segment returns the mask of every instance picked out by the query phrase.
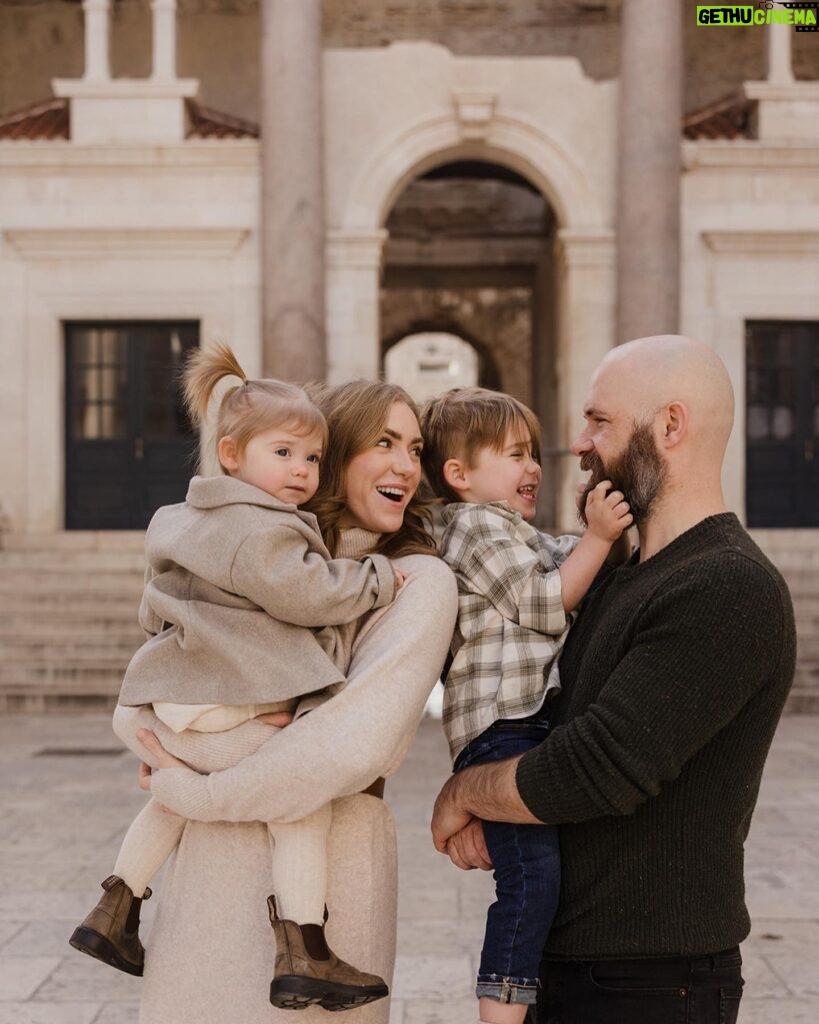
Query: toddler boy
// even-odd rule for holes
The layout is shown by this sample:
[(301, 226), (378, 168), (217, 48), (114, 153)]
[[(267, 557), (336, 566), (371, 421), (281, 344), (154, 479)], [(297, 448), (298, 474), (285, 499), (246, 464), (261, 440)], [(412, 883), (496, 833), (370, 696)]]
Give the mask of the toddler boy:
[[(549, 727), (545, 701), (560, 690), (557, 661), (575, 611), (632, 517), (622, 494), (604, 480), (588, 494), (585, 509), (588, 525), (585, 535), (553, 537), (532, 527), (541, 479), (539, 424), (532, 411), (511, 396), (478, 388), (454, 389), (425, 404), (420, 421), (425, 442), (422, 459), (429, 484), (445, 504), (441, 555), (457, 575), (460, 613), (452, 646), (453, 660), (445, 684), (443, 720), (455, 769), (512, 758), (541, 743)], [(559, 901), (560, 867), (557, 831), (553, 826), (485, 822), (484, 839), (494, 867), (497, 900), (489, 908), (476, 990), (481, 1020), (493, 1024), (522, 1024), (529, 1004), (536, 1002), (539, 961)]]

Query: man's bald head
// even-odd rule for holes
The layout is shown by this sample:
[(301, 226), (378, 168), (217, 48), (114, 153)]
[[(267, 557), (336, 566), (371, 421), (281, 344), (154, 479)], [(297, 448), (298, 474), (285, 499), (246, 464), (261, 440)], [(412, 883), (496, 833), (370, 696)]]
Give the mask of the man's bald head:
[(605, 387), (606, 391), (616, 391), (620, 406), (631, 408), (636, 422), (648, 421), (661, 409), (673, 403), (684, 404), (689, 414), (688, 430), (689, 440), (696, 448), (705, 446), (721, 459), (733, 425), (734, 405), (733, 389), (726, 367), (714, 350), (700, 341), (679, 335), (661, 335), (631, 341), (610, 351), (603, 360), (595, 375), (593, 383)]

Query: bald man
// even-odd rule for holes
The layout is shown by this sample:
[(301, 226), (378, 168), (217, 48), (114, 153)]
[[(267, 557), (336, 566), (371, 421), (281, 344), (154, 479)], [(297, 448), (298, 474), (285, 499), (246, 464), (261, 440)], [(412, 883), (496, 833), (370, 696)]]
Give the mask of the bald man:
[(625, 493), (639, 532), (639, 549), (630, 561), (598, 582), (571, 631), (560, 662), (563, 693), (553, 704), (552, 731), (542, 745), (514, 760), (462, 770), (448, 781), (437, 799), (432, 824), (434, 844), (460, 867), (489, 867), (479, 819), (559, 825), (562, 862), (561, 904), (543, 958), (537, 1021), (559, 1024), (733, 1024), (742, 992), (740, 945), (751, 927), (744, 900), (743, 851), (765, 759), (794, 674), (795, 638), (792, 604), (783, 580), (726, 507), (721, 488), (721, 468), (733, 418), (733, 393), (726, 369), (711, 348), (686, 337), (664, 336), (637, 340), (609, 352), (594, 376), (584, 411), (586, 426), (572, 448), (590, 477), (588, 488), (605, 479)]

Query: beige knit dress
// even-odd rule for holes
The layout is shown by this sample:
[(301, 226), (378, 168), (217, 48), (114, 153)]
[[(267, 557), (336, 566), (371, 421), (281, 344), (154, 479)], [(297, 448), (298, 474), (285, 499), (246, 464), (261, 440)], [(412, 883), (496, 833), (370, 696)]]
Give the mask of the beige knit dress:
[[(334, 799), (329, 855), (328, 941), (340, 956), (391, 981), (395, 954), (397, 875), (394, 823), (385, 802), (361, 793), (378, 777), (394, 772), (408, 750), (424, 706), (446, 656), (457, 614), (457, 590), (450, 570), (436, 557), (413, 555), (395, 561), (409, 576), (393, 604), (366, 616), (353, 646), (347, 685), (339, 694), (275, 735), (234, 768), (203, 777), (185, 768), (155, 772), (151, 789), (158, 800), (190, 820), (156, 898), (159, 904), (147, 948), (139, 1024), (267, 1024), (294, 1020), (294, 1011), (274, 1009), (267, 1000), (274, 956), (273, 934), (267, 919), (266, 897), (275, 890), (267, 828), (261, 821), (294, 821)], [(137, 751), (136, 728), (152, 727), (168, 750), (180, 757), (195, 759), (197, 738), (193, 733), (173, 734), (148, 709), (119, 708), (114, 722), (117, 733)], [(386, 1024), (389, 1018), (389, 999), (343, 1013), (344, 1024)], [(359, 529), (345, 532), (339, 557), (355, 557), (371, 549), (376, 537)], [(329, 1024), (328, 1012), (315, 1007), (298, 1013), (298, 1024)], [(255, 730), (270, 728), (252, 721), (243, 727), (251, 746)]]

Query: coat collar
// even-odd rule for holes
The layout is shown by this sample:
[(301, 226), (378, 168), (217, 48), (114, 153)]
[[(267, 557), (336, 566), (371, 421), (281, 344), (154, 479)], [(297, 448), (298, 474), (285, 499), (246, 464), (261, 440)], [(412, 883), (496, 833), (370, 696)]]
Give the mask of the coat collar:
[[(249, 504), (289, 512), (300, 512), (297, 506), (283, 502), (260, 489), (227, 475), (215, 477), (195, 476), (191, 479), (185, 501), (194, 508), (207, 509), (236, 504)], [(299, 513), (306, 517), (309, 513)]]

